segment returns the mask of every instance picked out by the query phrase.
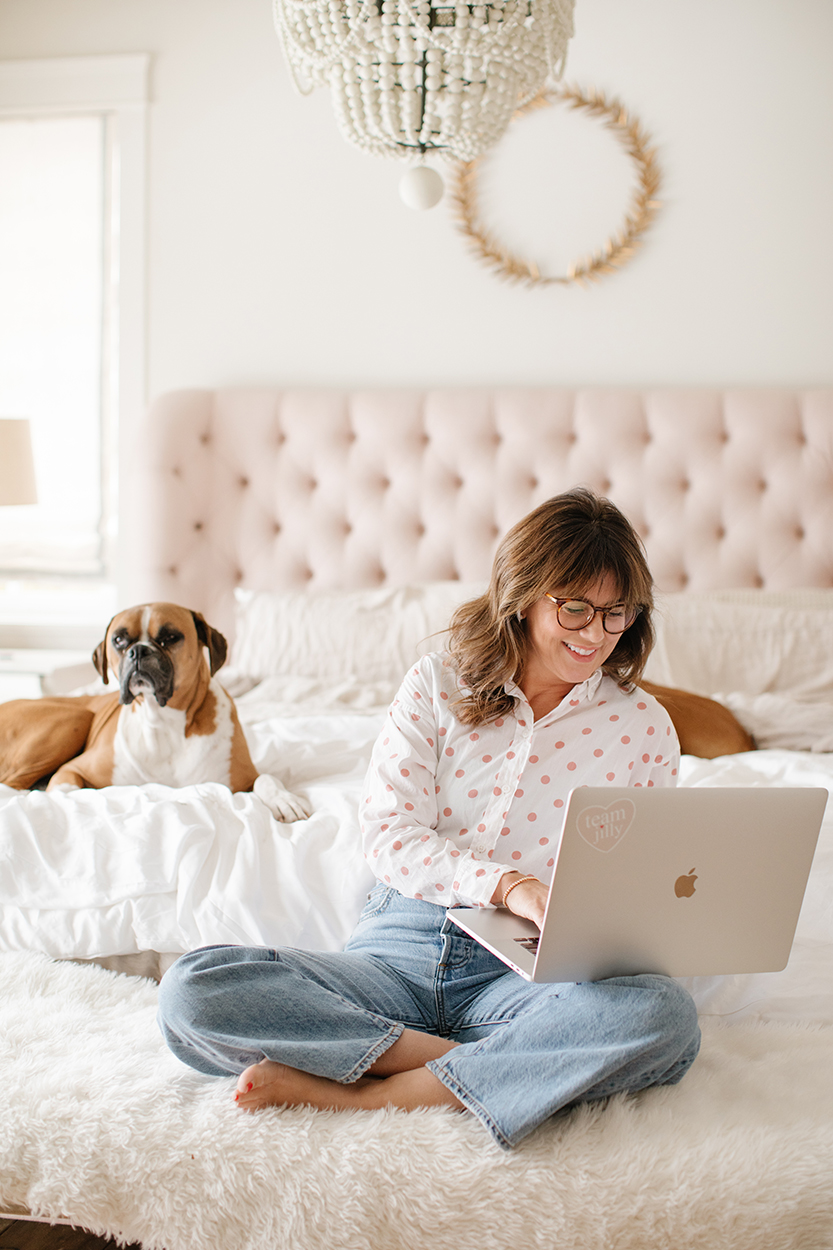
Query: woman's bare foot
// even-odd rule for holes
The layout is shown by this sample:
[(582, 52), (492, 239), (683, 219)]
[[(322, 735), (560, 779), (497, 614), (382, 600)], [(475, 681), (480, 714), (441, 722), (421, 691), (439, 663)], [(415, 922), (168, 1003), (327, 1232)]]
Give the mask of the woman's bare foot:
[(242, 1072), (237, 1084), (236, 1101), (242, 1110), (253, 1111), (269, 1105), (310, 1105), (322, 1109), (327, 1108), (336, 1109), (359, 1105), (355, 1101), (356, 1089), (366, 1081), (345, 1085), (306, 1073), (283, 1064), (265, 1059)]
[(310, 1074), (277, 1062), (265, 1059), (247, 1068), (239, 1078), (235, 1098), (242, 1110), (253, 1111), (271, 1105), (304, 1105), (333, 1110), (393, 1106), (405, 1109), (435, 1105), (462, 1106), (446, 1086), (424, 1066), (430, 1059), (438, 1058), (456, 1046), (454, 1042), (406, 1029), (369, 1069), (367, 1076), (347, 1085)]

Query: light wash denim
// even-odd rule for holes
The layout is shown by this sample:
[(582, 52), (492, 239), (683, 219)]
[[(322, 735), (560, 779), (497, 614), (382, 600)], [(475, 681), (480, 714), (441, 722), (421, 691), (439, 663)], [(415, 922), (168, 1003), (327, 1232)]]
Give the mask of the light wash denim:
[(236, 1074), (265, 1057), (345, 1084), (357, 1080), (407, 1027), (454, 1040), (461, 1045), (427, 1066), (504, 1147), (515, 1145), (545, 1119), (571, 1104), (680, 1081), (699, 1051), (699, 1032), (693, 999), (674, 981), (654, 974), (575, 984), (529, 984), (456, 927), (436, 904), (406, 898), (381, 883), (371, 893), (356, 930), (342, 953), (226, 946), (207, 947), (180, 957), (161, 981), (159, 1022), (167, 1044), (182, 1061), (205, 1074)]

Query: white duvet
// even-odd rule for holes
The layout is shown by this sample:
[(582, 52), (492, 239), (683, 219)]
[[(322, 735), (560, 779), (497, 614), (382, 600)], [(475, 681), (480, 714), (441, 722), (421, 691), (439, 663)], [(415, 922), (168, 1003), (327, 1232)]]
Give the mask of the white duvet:
[(38, 950), (57, 957), (90, 958), (143, 951), (179, 952), (210, 943), (290, 944), (336, 950), (347, 937), (373, 880), (359, 850), (357, 816), (359, 792), (382, 716), (343, 715), (266, 719), (246, 729), (255, 762), (260, 771), (277, 773), (289, 788), (308, 796), (314, 813), (310, 819), (290, 824), (277, 823), (255, 794), (234, 794), (218, 783), (174, 789), (156, 784), (64, 793), (19, 792), (0, 786), (0, 950)]
[[(373, 743), (385, 712), (356, 707), (355, 692), (343, 690), (337, 709), (323, 714), (309, 698), (291, 707), (273, 702), (268, 689), (256, 689), (237, 701), (257, 768), (278, 774), (288, 787), (309, 797), (314, 813), (310, 819), (285, 826), (275, 821), (257, 797), (210, 784), (174, 789), (156, 785), (54, 794), (0, 789), (0, 950), (36, 950), (60, 958), (92, 958), (146, 951), (179, 952), (204, 944), (228, 942), (338, 949), (349, 935), (373, 879), (360, 851), (357, 815), (359, 794)], [(828, 806), (789, 966), (779, 974), (689, 980), (702, 1013), (726, 1018), (815, 1019), (833, 1023), (833, 802)], [(710, 761), (684, 756), (681, 785), (833, 786), (833, 755), (784, 750), (764, 750)]]

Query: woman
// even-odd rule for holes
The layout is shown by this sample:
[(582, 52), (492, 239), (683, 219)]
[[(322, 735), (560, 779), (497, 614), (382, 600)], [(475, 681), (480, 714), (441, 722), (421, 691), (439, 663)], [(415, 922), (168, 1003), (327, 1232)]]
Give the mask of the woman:
[(575, 785), (675, 785), (679, 754), (676, 736), (665, 710), (636, 686), (653, 642), (651, 580), (638, 537), (614, 504), (580, 488), (548, 500), (513, 528), (499, 547), (487, 593), (454, 613), (449, 653), (427, 656), (406, 676), (374, 750), (360, 810), (365, 853), (379, 881), (346, 948), (338, 953), (213, 946), (182, 957), (167, 973), (161, 985), (160, 1023), (169, 1045), (183, 1061), (208, 1074), (239, 1074), (236, 1097), (241, 1108), (303, 1104), (332, 1109), (448, 1105), (474, 1114), (502, 1146), (513, 1146), (545, 1119), (568, 1105), (680, 1080), (696, 1056), (700, 1037), (693, 1002), (677, 983), (654, 974), (571, 985), (528, 984), (446, 919), (448, 906), (502, 906), (541, 925), (565, 799)]

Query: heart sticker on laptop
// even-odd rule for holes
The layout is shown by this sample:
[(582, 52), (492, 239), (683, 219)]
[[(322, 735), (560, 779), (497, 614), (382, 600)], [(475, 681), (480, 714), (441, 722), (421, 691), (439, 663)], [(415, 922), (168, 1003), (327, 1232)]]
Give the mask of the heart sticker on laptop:
[(631, 799), (620, 799), (613, 802), (606, 807), (596, 806), (586, 808), (577, 816), (577, 828), (581, 837), (593, 848), (603, 852), (613, 851), (626, 835), (633, 821), (635, 814), (635, 805)]

